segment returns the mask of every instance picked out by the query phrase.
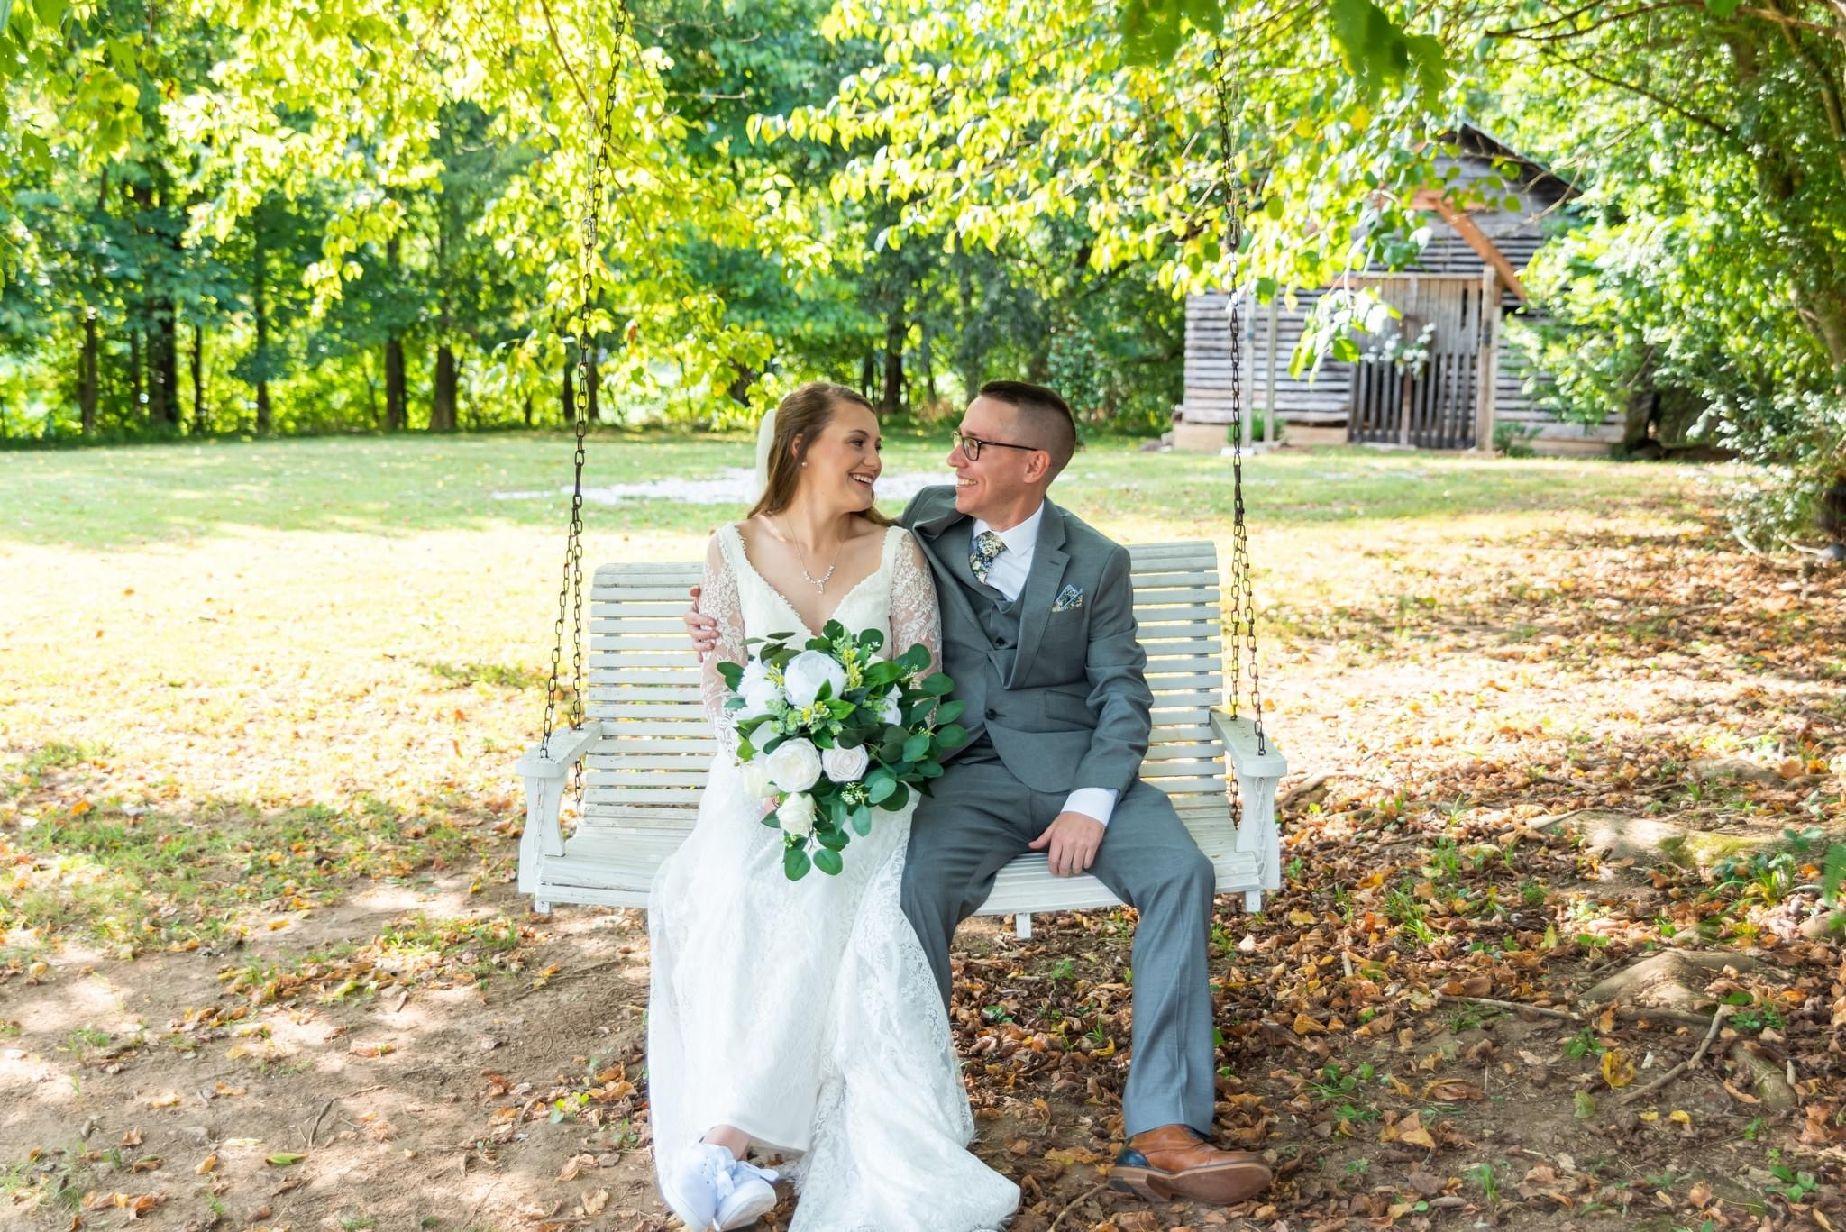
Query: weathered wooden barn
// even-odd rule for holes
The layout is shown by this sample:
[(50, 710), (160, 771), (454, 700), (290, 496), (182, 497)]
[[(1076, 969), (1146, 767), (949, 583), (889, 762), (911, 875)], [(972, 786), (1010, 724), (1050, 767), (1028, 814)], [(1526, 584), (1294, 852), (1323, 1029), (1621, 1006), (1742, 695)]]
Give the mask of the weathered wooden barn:
[[(1288, 368), (1306, 319), (1328, 287), (1298, 291), (1293, 301), (1250, 306), (1241, 314), (1241, 366), (1245, 405), (1259, 412), (1272, 405), (1285, 426), (1283, 439), (1307, 442), (1349, 441), (1440, 449), (1492, 449), (1496, 426), (1514, 424), (1535, 449), (1546, 452), (1602, 452), (1623, 436), (1619, 412), (1595, 426), (1561, 421), (1537, 402), (1546, 380), (1509, 338), (1504, 318), (1525, 311), (1527, 293), (1519, 275), (1552, 228), (1561, 225), (1558, 208), (1573, 192), (1567, 183), (1475, 128), (1464, 126), (1446, 137), (1452, 151), (1437, 164), (1462, 187), (1498, 175), (1511, 199), (1491, 208), (1458, 208), (1454, 190), (1424, 190), (1414, 202), (1428, 212), (1431, 236), (1416, 262), (1402, 270), (1355, 270), (1341, 285), (1371, 287), (1402, 314), (1384, 332), (1360, 340), (1362, 357), (1356, 361), (1323, 360), (1318, 372), (1291, 376)], [(1218, 448), (1230, 417), (1232, 362), (1226, 292), (1191, 296), (1187, 309), (1183, 403), (1174, 410), (1176, 442), (1182, 447)]]

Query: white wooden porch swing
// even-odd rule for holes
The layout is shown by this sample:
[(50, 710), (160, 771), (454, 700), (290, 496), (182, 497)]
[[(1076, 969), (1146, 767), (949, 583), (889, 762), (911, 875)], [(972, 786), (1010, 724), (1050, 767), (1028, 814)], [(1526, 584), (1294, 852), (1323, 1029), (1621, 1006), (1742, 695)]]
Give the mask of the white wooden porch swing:
[[(695, 823), (704, 775), (718, 744), (701, 710), (698, 664), (680, 618), (701, 566), (695, 562), (606, 563), (593, 573), (587, 689), (583, 637), (582, 504), (590, 377), (588, 338), (609, 129), (604, 110), (593, 155), (589, 198), (583, 220), (576, 340), (574, 483), (542, 740), (516, 762), (526, 787), (527, 811), (516, 884), (542, 914), (561, 902), (643, 908), (656, 870)], [(1141, 778), (1165, 791), (1216, 871), (1219, 894), (1242, 894), (1248, 911), (1282, 885), (1275, 794), (1287, 762), (1264, 733), (1243, 490), (1238, 297), (1231, 308), (1234, 529), (1225, 613), (1216, 545), (1208, 541), (1130, 545), (1135, 613), (1153, 700), (1151, 739)], [(1052, 877), (1042, 854), (1026, 853), (1006, 866), (978, 915), (1014, 915), (1019, 936), (1030, 936), (1032, 913), (1117, 906), (1119, 901), (1093, 876)], [(1230, 242), (1242, 237), (1241, 212), (1227, 166), (1225, 182)], [(568, 836), (559, 822), (567, 788), (579, 802), (578, 823)], [(560, 685), (567, 622), (570, 626), (572, 689), (565, 695)], [(568, 696), (567, 729), (555, 727), (559, 701)], [(1240, 714), (1247, 653), (1249, 711)], [(1228, 706), (1223, 651), (1228, 633), (1230, 673)]]

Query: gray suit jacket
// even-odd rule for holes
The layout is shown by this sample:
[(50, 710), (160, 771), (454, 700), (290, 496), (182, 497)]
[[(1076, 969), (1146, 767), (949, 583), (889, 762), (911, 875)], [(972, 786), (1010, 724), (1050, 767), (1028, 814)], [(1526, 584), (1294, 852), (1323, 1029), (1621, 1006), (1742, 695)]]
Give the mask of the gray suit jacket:
[[(952, 486), (926, 488), (915, 497), (899, 520), (914, 532), (935, 574), (942, 618), (944, 670), (956, 681), (953, 696), (963, 701), (971, 741), (984, 729), (1002, 761), (1020, 781), (1037, 791), (1056, 793), (1091, 787), (1124, 792), (1136, 781), (1149, 740), (1152, 696), (1144, 677), (1145, 655), (1137, 640), (1128, 552), (1061, 507), (1047, 502), (1039, 528), (1032, 565), (1020, 599), (1018, 646), (997, 645), (972, 605), (985, 601), (968, 562), (972, 519), (956, 511)], [(1053, 611), (1056, 599), (1070, 587), (1081, 593), (1081, 602)]]

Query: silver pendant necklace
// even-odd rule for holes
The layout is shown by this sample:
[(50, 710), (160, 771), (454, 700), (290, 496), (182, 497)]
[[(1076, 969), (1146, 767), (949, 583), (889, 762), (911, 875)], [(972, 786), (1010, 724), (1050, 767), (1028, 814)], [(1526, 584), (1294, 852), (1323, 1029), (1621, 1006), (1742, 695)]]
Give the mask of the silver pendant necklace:
[(826, 585), (833, 575), (837, 566), (838, 551), (836, 550), (834, 561), (829, 564), (825, 572), (818, 579), (807, 569), (805, 554), (798, 540), (788, 533), (785, 526), (781, 526), (781, 532), (784, 540), (794, 547), (797, 554), (800, 571), (807, 582), (815, 587), (816, 591), (823, 594)]

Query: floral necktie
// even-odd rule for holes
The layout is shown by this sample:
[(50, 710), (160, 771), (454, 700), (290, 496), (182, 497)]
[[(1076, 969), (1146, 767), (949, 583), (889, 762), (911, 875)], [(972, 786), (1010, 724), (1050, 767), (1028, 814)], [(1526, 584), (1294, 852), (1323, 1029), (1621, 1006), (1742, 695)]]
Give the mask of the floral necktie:
[(969, 558), (970, 567), (977, 579), (984, 585), (989, 585), (989, 572), (993, 561), (1007, 550), (1005, 542), (998, 533), (988, 529), (975, 538)]

